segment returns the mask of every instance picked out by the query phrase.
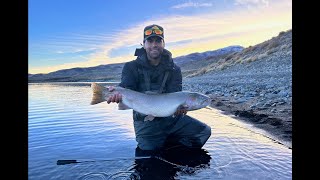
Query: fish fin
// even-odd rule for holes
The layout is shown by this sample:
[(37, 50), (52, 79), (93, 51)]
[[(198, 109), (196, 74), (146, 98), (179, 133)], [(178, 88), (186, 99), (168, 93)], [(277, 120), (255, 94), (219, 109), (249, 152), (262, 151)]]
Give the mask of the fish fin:
[(90, 104), (92, 105), (100, 103), (104, 101), (105, 101), (103, 94), (103, 92), (105, 88), (105, 87), (96, 83), (91, 83), (91, 87), (93, 91), (93, 95), (92, 100)]
[(146, 94), (153, 95), (160, 94), (158, 92), (148, 91), (143, 92)]
[(182, 104), (184, 105), (181, 105), (181, 107), (186, 109), (190, 107), (186, 104)]
[(189, 106), (187, 104), (183, 104), (179, 106), (178, 106), (177, 110), (179, 110), (183, 109), (188, 110)]
[(155, 117), (151, 115), (147, 115), (144, 119), (144, 121), (152, 121)]
[(122, 110), (133, 109), (129, 107), (128, 106), (121, 102), (119, 102), (118, 106), (118, 110)]

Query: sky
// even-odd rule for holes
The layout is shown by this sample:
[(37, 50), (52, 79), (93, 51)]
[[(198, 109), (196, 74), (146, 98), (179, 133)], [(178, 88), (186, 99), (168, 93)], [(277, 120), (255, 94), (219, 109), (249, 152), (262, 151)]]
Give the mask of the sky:
[(135, 59), (134, 53), (136, 48), (140, 48), (143, 41), (143, 28), (148, 25), (157, 24), (164, 28), (165, 48), (172, 52), (173, 58), (192, 53), (210, 51), (233, 45), (248, 47), (261, 43), (276, 36), (281, 32), (292, 29), (292, 0), (120, 0), (29, 0), (28, 5), (28, 70), (30, 74), (47, 73), (59, 70), (80, 67), (91, 67), (101, 65), (126, 62)]

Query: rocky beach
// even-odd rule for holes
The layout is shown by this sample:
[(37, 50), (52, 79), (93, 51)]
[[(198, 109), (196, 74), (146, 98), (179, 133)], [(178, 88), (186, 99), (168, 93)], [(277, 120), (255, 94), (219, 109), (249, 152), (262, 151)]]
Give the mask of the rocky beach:
[(197, 91), (209, 95), (212, 99), (211, 106), (222, 111), (227, 114), (235, 115), (239, 119), (248, 122), (259, 128), (263, 129), (272, 135), (274, 140), (287, 144), (291, 149), (292, 139), (292, 47), (292, 31), (279, 33), (279, 36), (252, 47), (247, 48), (240, 52), (226, 58), (217, 63), (208, 66), (199, 70), (192, 75), (186, 77), (183, 81), (183, 90)]

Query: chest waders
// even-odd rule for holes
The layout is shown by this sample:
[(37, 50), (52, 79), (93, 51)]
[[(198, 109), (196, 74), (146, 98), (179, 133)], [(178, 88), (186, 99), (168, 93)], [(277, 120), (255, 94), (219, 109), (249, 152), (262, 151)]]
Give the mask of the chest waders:
[[(143, 73), (145, 81), (146, 89), (146, 91), (150, 91), (150, 77), (148, 73), (148, 71), (146, 71), (146, 70), (142, 68)], [(160, 94), (162, 93), (166, 82), (169, 74), (169, 71), (166, 71), (164, 77), (160, 88), (158, 92)]]
[[(142, 120), (134, 121), (134, 127), (136, 136), (136, 140), (138, 143), (138, 147), (143, 150), (154, 150), (165, 147), (169, 148), (173, 147), (177, 145), (183, 145), (188, 147), (197, 148), (201, 148), (209, 138), (211, 134), (211, 127), (200, 121), (187, 115), (183, 116), (179, 115), (174, 117), (165, 117), (146, 122)], [(143, 73), (146, 89), (146, 91), (150, 91), (150, 76), (147, 70), (141, 67)], [(169, 75), (169, 71), (166, 71), (160, 88), (157, 93), (162, 93)], [(144, 119), (142, 117), (135, 119)], [(136, 112), (136, 116), (140, 115)]]

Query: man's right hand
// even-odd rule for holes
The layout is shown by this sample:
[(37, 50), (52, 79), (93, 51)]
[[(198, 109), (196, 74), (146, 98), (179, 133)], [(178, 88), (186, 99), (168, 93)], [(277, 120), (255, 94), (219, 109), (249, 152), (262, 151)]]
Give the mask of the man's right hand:
[[(112, 101), (114, 104), (114, 102), (118, 103), (121, 102), (122, 98), (122, 95), (118, 93), (110, 96), (109, 97), (107, 100), (107, 102), (109, 105)], [(110, 92), (114, 90), (115, 89), (111, 86), (108, 88)]]

